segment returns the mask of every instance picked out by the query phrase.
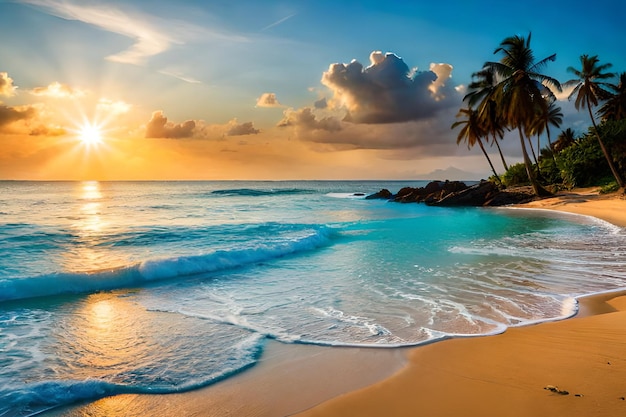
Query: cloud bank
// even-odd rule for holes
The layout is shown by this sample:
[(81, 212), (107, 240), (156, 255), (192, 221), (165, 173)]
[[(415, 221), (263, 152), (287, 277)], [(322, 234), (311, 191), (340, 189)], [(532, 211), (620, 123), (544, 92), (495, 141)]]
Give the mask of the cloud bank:
[(392, 53), (383, 54), (379, 51), (373, 51), (370, 56), (371, 65), (365, 68), (362, 64), (354, 59), (350, 64), (335, 63), (330, 65), (328, 71), (323, 73), (321, 82), (334, 93), (335, 106), (344, 106), (347, 112), (346, 120), (356, 123), (378, 124), (404, 122), (431, 118), (439, 111), (451, 105), (451, 98), (455, 100), (454, 105), (457, 105), (454, 89), (448, 87), (446, 82), (450, 77), (452, 67), (448, 64), (432, 64), (429, 71), (421, 72), (411, 70), (401, 58)]
[(455, 134), (449, 129), (462, 102), (462, 94), (454, 88), (452, 78), (452, 66), (444, 63), (433, 63), (425, 73), (412, 69), (399, 57), (392, 53), (383, 54), (375, 50), (370, 56), (371, 66), (365, 67), (355, 60), (348, 64), (330, 64), (328, 71), (323, 73), (321, 81), (332, 93), (332, 99), (322, 97), (309, 106), (298, 109), (284, 110), (283, 119), (276, 125), (284, 129), (291, 129), (291, 134), (301, 141), (312, 143), (315, 149), (323, 152), (355, 149), (384, 151), (385, 158), (398, 159), (454, 155), (459, 152), (455, 139)]
[(145, 135), (146, 138), (170, 138), (174, 139), (181, 138), (192, 138), (199, 139), (220, 140), (227, 136), (235, 136), (252, 135), (260, 133), (260, 130), (256, 129), (252, 122), (239, 123), (235, 118), (223, 125), (217, 124), (206, 124), (202, 121), (188, 120), (181, 123), (174, 123), (169, 121), (162, 111), (158, 110), (153, 112), (151, 118), (146, 126)]

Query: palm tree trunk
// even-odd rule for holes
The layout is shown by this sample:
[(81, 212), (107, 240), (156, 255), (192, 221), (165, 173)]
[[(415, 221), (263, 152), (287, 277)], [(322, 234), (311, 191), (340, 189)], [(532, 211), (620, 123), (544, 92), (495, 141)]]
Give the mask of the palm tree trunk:
[(551, 140), (550, 131), (548, 127), (546, 130), (546, 132), (549, 145), (549, 149), (552, 156), (553, 160), (555, 164), (557, 163), (553, 148), (553, 146)]
[(535, 176), (532, 168), (532, 164), (526, 149), (525, 139), (520, 126), (518, 129), (520, 139), (524, 162), (528, 178), (533, 188), (535, 195), (541, 197), (548, 196), (552, 194), (540, 185)]
[(493, 135), (493, 140), (496, 145), (497, 148), (499, 153), (504, 167), (507, 172), (509, 169), (504, 157), (502, 151), (500, 147), (495, 133)]
[(500, 178), (496, 172), (494, 167), (485, 149), (481, 139), (477, 138), (478, 143), (491, 168), (494, 175), (499, 183), (502, 184), (502, 182)]
[(613, 163), (612, 159), (601, 138), (594, 118), (591, 110), (589, 98), (587, 98), (587, 106), (589, 113), (594, 129), (596, 136), (602, 150), (612, 172), (620, 188), (624, 190), (626, 186), (623, 180), (616, 169)]
[(530, 136), (529, 135), (528, 140), (529, 146), (531, 150), (533, 158), (533, 159), (536, 165), (538, 165), (538, 162), (534, 149)]

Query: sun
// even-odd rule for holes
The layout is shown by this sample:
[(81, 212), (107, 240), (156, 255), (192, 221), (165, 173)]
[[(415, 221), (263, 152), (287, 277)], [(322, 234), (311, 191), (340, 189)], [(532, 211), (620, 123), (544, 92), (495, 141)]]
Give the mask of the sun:
[(102, 142), (103, 136), (101, 128), (99, 126), (88, 123), (86, 123), (79, 129), (78, 133), (78, 137), (81, 142), (86, 145), (96, 145)]

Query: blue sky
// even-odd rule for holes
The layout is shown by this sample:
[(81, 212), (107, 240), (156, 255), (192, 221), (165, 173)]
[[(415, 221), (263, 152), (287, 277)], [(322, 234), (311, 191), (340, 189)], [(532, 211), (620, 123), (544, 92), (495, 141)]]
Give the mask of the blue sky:
[[(109, 178), (113, 179), (166, 178), (230, 179), (347, 178), (417, 178), (451, 166), (479, 176), (488, 176), (488, 166), (479, 152), (456, 146), (456, 132), (449, 130), (472, 72), (479, 70), (485, 61), (499, 59), (492, 53), (506, 36), (532, 34), (531, 45), (538, 59), (557, 52), (557, 59), (543, 71), (563, 82), (571, 78), (567, 66), (578, 67), (580, 54), (598, 55), (602, 62), (611, 62), (615, 72), (626, 72), (624, 2), (601, 0), (581, 7), (570, 2), (527, 1), (520, 3), (450, 1), (446, 2), (398, 1), (150, 1), (0, 0), (0, 71), (12, 86), (0, 95), (0, 106), (24, 116), (0, 126), (0, 139), (5, 141), (0, 178)], [(448, 64), (435, 70), (444, 85), (439, 86), (437, 103), (421, 100), (382, 102), (364, 110), (365, 93), (334, 78), (329, 66), (358, 60), (365, 71), (375, 50), (381, 63), (388, 52), (396, 55), (392, 67), (429, 72), (432, 64)], [(99, 151), (78, 149), (71, 138), (86, 123), (99, 124), (104, 137)], [(589, 122), (566, 102), (562, 102), (566, 125), (582, 133)], [(504, 145), (512, 161), (519, 157), (518, 143), (509, 139)], [(69, 160), (81, 157), (81, 173), (63, 171)], [(111, 165), (128, 167), (114, 175)], [(354, 118), (348, 123), (342, 120), (348, 110)]]

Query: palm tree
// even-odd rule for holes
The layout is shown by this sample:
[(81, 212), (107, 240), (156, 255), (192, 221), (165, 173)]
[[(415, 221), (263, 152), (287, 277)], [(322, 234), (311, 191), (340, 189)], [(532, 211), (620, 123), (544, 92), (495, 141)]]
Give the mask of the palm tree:
[(489, 69), (483, 68), (482, 70), (472, 74), (473, 81), (468, 86), (470, 92), (465, 96), (463, 100), (468, 102), (470, 107), (478, 106), (478, 111), (480, 122), (485, 128), (486, 131), (492, 135), (492, 140), (498, 150), (504, 168), (508, 171), (508, 166), (506, 162), (499, 143), (498, 138), (502, 139), (504, 135), (504, 128), (498, 110), (497, 104), (495, 75)]
[(484, 66), (498, 76), (499, 81), (496, 88), (501, 99), (503, 121), (512, 128), (518, 130), (524, 162), (528, 178), (536, 195), (540, 196), (551, 195), (548, 191), (543, 188), (536, 179), (527, 150), (524, 135), (528, 136), (537, 113), (545, 112), (548, 104), (544, 96), (552, 94), (549, 86), (560, 90), (560, 83), (555, 79), (539, 72), (548, 62), (557, 59), (555, 54), (536, 62), (532, 51), (530, 47), (531, 35), (527, 39), (518, 35), (504, 39), (494, 53), (502, 53), (503, 56), (499, 62), (487, 62)]
[(535, 127), (538, 138), (537, 144), (540, 152), (540, 146), (539, 137), (545, 130), (547, 138), (550, 152), (553, 158), (556, 162), (553, 152), (553, 145), (551, 141), (550, 129), (550, 125), (559, 128), (563, 120), (563, 114), (560, 107), (559, 107), (552, 101), (548, 106), (545, 112), (538, 114)]
[(616, 93), (610, 96), (602, 107), (598, 111), (602, 121), (611, 120), (620, 120), (626, 118), (626, 72), (622, 72), (619, 76), (619, 83), (616, 85), (611, 85), (611, 89)]
[(602, 140), (600, 136), (596, 122), (592, 112), (592, 107), (597, 106), (599, 101), (608, 99), (612, 94), (606, 88), (611, 88), (611, 84), (603, 80), (612, 79), (616, 74), (604, 72), (613, 65), (609, 63), (598, 65), (599, 61), (597, 56), (589, 56), (585, 54), (580, 57), (582, 69), (578, 70), (572, 67), (567, 68), (568, 72), (572, 73), (578, 77), (565, 83), (566, 86), (575, 86), (568, 98), (576, 97), (575, 102), (576, 110), (581, 107), (589, 109), (588, 110), (597, 139), (611, 170), (620, 188), (623, 190), (626, 185), (613, 164), (612, 158)]
[(496, 172), (494, 167), (488, 155), (482, 142), (481, 137), (483, 137), (487, 134), (481, 125), (476, 111), (469, 107), (459, 111), (457, 117), (465, 116), (465, 120), (460, 120), (452, 124), (451, 128), (453, 129), (461, 124), (463, 126), (457, 137), (457, 145), (464, 141), (467, 142), (468, 149), (472, 147), (477, 143), (478, 143), (491, 168), (492, 172), (499, 183), (501, 183), (501, 180)]
[(575, 133), (570, 127), (565, 130), (561, 131), (557, 138), (557, 140), (554, 144), (552, 148), (553, 152), (557, 154), (573, 144), (576, 140)]

